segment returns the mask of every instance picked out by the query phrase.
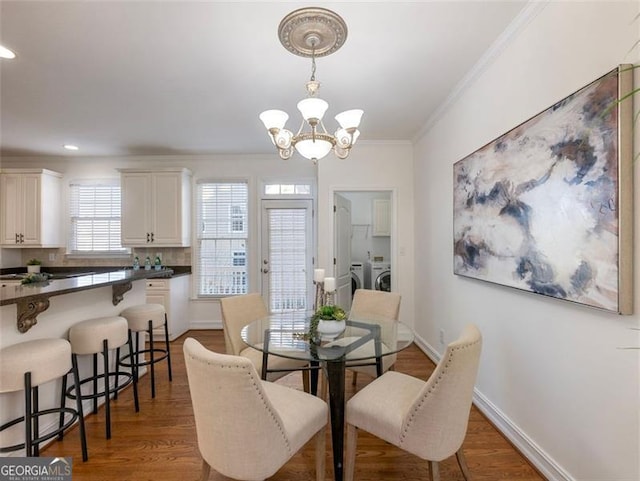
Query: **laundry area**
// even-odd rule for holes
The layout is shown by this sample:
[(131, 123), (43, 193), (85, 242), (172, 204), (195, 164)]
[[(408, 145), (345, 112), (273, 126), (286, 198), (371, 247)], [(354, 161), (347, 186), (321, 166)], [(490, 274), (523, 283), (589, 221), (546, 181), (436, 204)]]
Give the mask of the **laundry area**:
[(392, 222), (391, 191), (364, 191), (362, 192), (343, 192), (339, 194), (351, 201), (351, 277), (352, 293), (359, 288), (391, 291), (391, 230)]

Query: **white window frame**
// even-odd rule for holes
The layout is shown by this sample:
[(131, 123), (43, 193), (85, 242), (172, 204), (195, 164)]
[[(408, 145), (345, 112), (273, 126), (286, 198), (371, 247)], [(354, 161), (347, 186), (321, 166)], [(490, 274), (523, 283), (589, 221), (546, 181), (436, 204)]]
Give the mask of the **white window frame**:
[[(130, 248), (124, 247), (121, 244), (119, 249), (103, 250), (78, 250), (73, 248), (76, 241), (74, 231), (74, 216), (72, 211), (74, 199), (74, 190), (75, 186), (91, 187), (92, 186), (106, 186), (111, 188), (116, 187), (121, 188), (120, 182), (119, 178), (94, 178), (90, 179), (74, 179), (70, 181), (68, 185), (67, 208), (67, 230), (66, 257), (71, 258), (128, 258), (131, 252)], [(120, 236), (122, 240), (122, 224), (120, 221)], [(121, 220), (121, 215), (116, 216)]]
[[(195, 281), (193, 287), (194, 299), (201, 300), (218, 299), (222, 297), (250, 292), (250, 270), (249, 263), (251, 243), (249, 225), (250, 221), (251, 183), (246, 179), (201, 179), (196, 182), (196, 188), (194, 194), (195, 213), (194, 248), (194, 265)], [(230, 202), (228, 209), (228, 226), (226, 230), (230, 235), (227, 237), (219, 234), (215, 236), (203, 236), (201, 230), (201, 187), (206, 184), (244, 184), (246, 188), (246, 205)], [(238, 250), (232, 245), (230, 249), (230, 262), (229, 269), (234, 272), (229, 273), (228, 291), (209, 294), (204, 293), (200, 284), (203, 278), (201, 266), (201, 240), (240, 240), (244, 242), (244, 266), (235, 265)], [(234, 217), (238, 215), (233, 212), (233, 207), (239, 205), (243, 213), (242, 230), (234, 229)], [(244, 271), (233, 271), (234, 267), (243, 267)], [(242, 238), (237, 234), (245, 234)]]

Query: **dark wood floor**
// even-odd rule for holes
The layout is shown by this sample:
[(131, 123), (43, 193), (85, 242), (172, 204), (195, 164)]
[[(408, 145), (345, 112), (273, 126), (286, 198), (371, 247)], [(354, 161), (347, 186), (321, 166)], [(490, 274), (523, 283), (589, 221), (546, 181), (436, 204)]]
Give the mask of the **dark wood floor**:
[[(73, 456), (73, 481), (170, 481), (192, 481), (199, 478), (201, 460), (197, 446), (194, 423), (182, 353), (182, 343), (188, 335), (199, 340), (210, 349), (224, 353), (224, 341), (222, 331), (191, 331), (172, 343), (173, 383), (168, 382), (165, 363), (159, 363), (156, 398), (151, 400), (149, 375), (140, 380), (140, 413), (134, 413), (131, 388), (126, 389), (112, 405), (112, 440), (104, 440), (104, 409), (86, 418), (89, 452), (89, 462), (81, 462), (78, 429), (71, 430), (61, 442), (54, 442), (42, 452), (42, 456)], [(544, 479), (480, 413), (474, 406), (470, 418), (468, 433), (463, 448), (474, 481), (540, 481)], [(422, 481), (429, 478), (425, 462), (365, 433), (359, 435), (355, 478), (362, 481), (400, 480), (407, 481)], [(277, 473), (271, 480), (292, 481), (315, 481), (313, 443), (311, 442)], [(426, 379), (435, 366), (416, 346), (411, 346), (398, 356), (395, 370)], [(441, 463), (442, 481), (463, 481), (454, 457)], [(300, 373), (294, 373), (279, 381), (296, 388), (301, 388)], [(327, 480), (332, 479), (332, 463), (328, 457), (326, 472)], [(351, 376), (347, 374), (347, 396), (352, 395)], [(357, 389), (369, 382), (365, 376), (359, 376)], [(219, 481), (229, 479), (212, 472), (210, 479)], [(329, 434), (327, 440), (327, 457), (331, 456)]]

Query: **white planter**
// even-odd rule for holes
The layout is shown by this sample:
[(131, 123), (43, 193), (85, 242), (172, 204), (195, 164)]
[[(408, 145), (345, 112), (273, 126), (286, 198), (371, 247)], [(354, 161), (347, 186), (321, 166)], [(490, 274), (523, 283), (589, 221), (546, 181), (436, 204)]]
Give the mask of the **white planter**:
[(41, 265), (27, 265), (27, 272), (30, 273), (40, 273), (41, 267)]
[(337, 320), (322, 320), (322, 319), (318, 321), (317, 331), (320, 336), (322, 340), (333, 340), (345, 330), (346, 326), (346, 320), (335, 321)]

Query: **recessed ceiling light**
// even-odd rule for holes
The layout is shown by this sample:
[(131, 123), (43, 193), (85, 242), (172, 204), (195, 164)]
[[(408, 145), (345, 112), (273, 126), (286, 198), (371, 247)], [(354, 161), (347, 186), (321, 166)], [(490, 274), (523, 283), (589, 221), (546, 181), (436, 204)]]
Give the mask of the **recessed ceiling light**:
[(63, 147), (68, 150), (74, 151), (78, 151), (79, 149), (79, 147), (75, 145), (70, 144), (67, 144), (63, 145)]
[(12, 59), (16, 56), (14, 52), (7, 48), (1, 45), (0, 46), (0, 58)]

